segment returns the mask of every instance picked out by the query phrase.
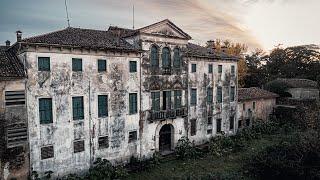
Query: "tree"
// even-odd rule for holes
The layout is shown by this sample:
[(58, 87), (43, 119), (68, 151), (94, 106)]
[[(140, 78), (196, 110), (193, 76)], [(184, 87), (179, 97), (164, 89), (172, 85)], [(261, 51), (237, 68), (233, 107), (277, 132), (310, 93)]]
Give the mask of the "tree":
[(246, 75), (244, 79), (244, 87), (262, 87), (265, 82), (265, 69), (262, 62), (263, 62), (263, 58), (265, 55), (265, 54), (262, 49), (257, 49), (250, 54), (245, 57), (246, 64), (248, 68)]

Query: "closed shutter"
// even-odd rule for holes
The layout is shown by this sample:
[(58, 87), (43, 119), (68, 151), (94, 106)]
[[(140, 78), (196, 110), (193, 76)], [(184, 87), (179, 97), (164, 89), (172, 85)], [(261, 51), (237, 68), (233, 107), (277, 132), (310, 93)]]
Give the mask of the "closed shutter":
[(104, 117), (108, 116), (108, 96), (106, 95), (99, 95), (98, 98), (98, 117)]
[(74, 97), (72, 98), (73, 106), (73, 120), (79, 120), (84, 119), (84, 112), (83, 101), (83, 97)]
[(42, 98), (40, 99), (39, 100), (39, 112), (40, 120), (40, 124), (47, 124), (52, 123), (53, 118), (52, 115), (52, 99), (50, 98)]

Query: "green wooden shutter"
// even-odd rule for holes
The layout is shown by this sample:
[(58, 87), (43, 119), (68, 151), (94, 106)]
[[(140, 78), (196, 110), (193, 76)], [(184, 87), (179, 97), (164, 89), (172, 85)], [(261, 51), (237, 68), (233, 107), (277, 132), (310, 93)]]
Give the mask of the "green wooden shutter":
[(208, 73), (213, 73), (213, 65), (211, 64), (209, 64), (208, 69)]
[(40, 120), (40, 124), (47, 124), (52, 123), (53, 119), (52, 114), (52, 99), (50, 98), (42, 98), (40, 99), (39, 100), (39, 112)]
[(230, 91), (230, 100), (232, 103), (235, 99), (235, 87), (233, 86), (231, 86)]
[(160, 92), (153, 92), (151, 93), (152, 99), (152, 110), (156, 111), (160, 111)]
[(98, 98), (98, 117), (104, 117), (108, 116), (108, 96), (106, 95), (99, 95)]
[(235, 73), (235, 66), (233, 64), (231, 67), (231, 74), (234, 75)]
[(181, 103), (182, 105), (181, 101), (181, 98), (182, 94), (181, 90), (175, 90), (174, 93), (174, 108), (177, 109), (181, 108)]
[(222, 65), (218, 65), (218, 73), (222, 73)]
[(72, 58), (72, 71), (82, 71), (82, 59), (74, 58)]
[(73, 97), (73, 120), (79, 120), (84, 119), (84, 112), (83, 101), (83, 97)]
[(167, 68), (171, 66), (171, 57), (169, 48), (165, 47), (164, 49), (163, 47), (162, 54), (162, 66), (165, 68)]
[(191, 70), (192, 68), (192, 72), (196, 72), (196, 64), (192, 64), (191, 67), (192, 65)]
[(137, 62), (135, 61), (130, 61), (129, 64), (130, 67), (129, 68), (131, 73), (136, 72), (137, 72)]
[(158, 48), (154, 46), (152, 46), (151, 49), (151, 58), (150, 56), (151, 60), (151, 66), (154, 67), (158, 67), (159, 65), (159, 61)]
[(222, 102), (222, 87), (217, 87), (217, 102), (220, 103)]
[(180, 68), (181, 64), (180, 50), (177, 48), (175, 48), (174, 51), (174, 57), (173, 66), (176, 68)]
[(98, 60), (98, 72), (101, 72), (106, 71), (106, 60)]
[(48, 57), (39, 57), (38, 60), (38, 70), (41, 71), (50, 71), (50, 58)]
[(212, 103), (213, 101), (213, 88), (209, 88), (211, 87), (207, 88), (207, 101), (208, 103)]
[(191, 89), (191, 105), (193, 105), (193, 106), (197, 104), (197, 90), (195, 89)]
[(137, 112), (137, 94), (135, 93), (130, 93), (129, 96), (129, 113), (132, 114), (136, 114)]

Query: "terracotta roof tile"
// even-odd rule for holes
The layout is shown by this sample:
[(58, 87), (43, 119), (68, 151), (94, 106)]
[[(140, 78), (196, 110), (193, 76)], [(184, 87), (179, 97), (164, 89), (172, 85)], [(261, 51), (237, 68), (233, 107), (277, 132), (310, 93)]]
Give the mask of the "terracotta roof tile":
[(14, 49), (15, 48), (9, 48), (5, 46), (0, 46), (0, 80), (7, 80), (19, 78), (24, 78), (25, 76), (24, 69), (22, 64), (18, 58)]
[(279, 97), (280, 96), (276, 94), (256, 87), (252, 87), (250, 88), (239, 88), (238, 91), (238, 101), (242, 101), (256, 99), (266, 99)]

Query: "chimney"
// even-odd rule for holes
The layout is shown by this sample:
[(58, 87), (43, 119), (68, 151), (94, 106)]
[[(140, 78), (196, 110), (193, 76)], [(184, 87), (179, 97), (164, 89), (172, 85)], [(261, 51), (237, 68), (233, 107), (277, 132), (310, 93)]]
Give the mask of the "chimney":
[(209, 48), (216, 49), (215, 45), (215, 41), (214, 40), (211, 40), (207, 41), (207, 47)]
[(8, 39), (6, 42), (5, 40), (6, 47), (9, 47), (10, 45), (10, 41)]
[(20, 42), (22, 38), (22, 33), (19, 29), (17, 32), (16, 30), (17, 42)]

